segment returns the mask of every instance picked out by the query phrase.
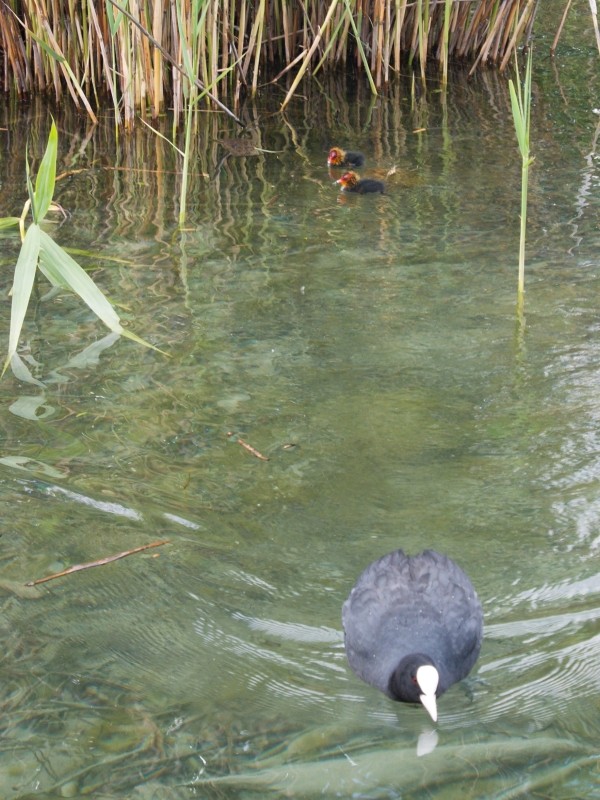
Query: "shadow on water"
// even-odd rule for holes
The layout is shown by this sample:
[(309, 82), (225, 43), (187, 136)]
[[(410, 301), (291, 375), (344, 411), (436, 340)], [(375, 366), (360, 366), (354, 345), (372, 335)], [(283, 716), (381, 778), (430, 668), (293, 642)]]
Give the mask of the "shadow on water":
[[(493, 73), (454, 82), (447, 94), (411, 95), (409, 82), (374, 102), (363, 87), (326, 86), (280, 117), (274, 92), (247, 110), (259, 151), (240, 155), (220, 143), (236, 134), (221, 116), (207, 114), (199, 131), (186, 228), (177, 229), (180, 166), (166, 144), (141, 128), (116, 145), (110, 120), (91, 130), (83, 119), (59, 115), (62, 178), (56, 195), (70, 218), (53, 232), (61, 244), (88, 252), (86, 267), (137, 330), (171, 355), (170, 359), (104, 335), (90, 313), (67, 295), (39, 301), (28, 319), (22, 354), (33, 359), (42, 387), (25, 387), (7, 375), (1, 384), (2, 641), (0, 793), (5, 800), (89, 796), (97, 798), (288, 797), (434, 798), (598, 797), (599, 689), (598, 444), (597, 206), (588, 188), (597, 184), (596, 123), (589, 97), (580, 93), (567, 110), (547, 70), (538, 76), (527, 273), (526, 328), (521, 340), (514, 337), (519, 175), (505, 80)], [(487, 636), (472, 678), (442, 697), (436, 733), (421, 710), (396, 705), (356, 679), (345, 666), (340, 606), (365, 563), (401, 544), (411, 553), (428, 545), (447, 552), (468, 571), (484, 603)], [(49, 116), (34, 103), (22, 117), (3, 112), (1, 215), (20, 213), (23, 200), (23, 141), (31, 131), (31, 152), (42, 152)], [(341, 197), (324, 162), (331, 144), (359, 148), (369, 157), (364, 175), (391, 174), (384, 197)], [(170, 540), (162, 548), (31, 588), (25, 581), (160, 539)], [(2, 231), (5, 297), (19, 243)], [(261, 460), (239, 444), (240, 436), (269, 460)]]

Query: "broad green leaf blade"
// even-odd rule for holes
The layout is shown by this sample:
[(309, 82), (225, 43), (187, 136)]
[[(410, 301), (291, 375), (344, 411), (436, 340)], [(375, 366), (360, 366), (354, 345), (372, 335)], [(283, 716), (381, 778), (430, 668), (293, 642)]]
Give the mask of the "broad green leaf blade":
[(56, 174), (57, 145), (58, 139), (57, 130), (53, 120), (48, 140), (46, 150), (38, 171), (35, 189), (35, 222), (41, 223), (51, 205), (54, 191)]
[(53, 284), (70, 290), (77, 294), (105, 324), (112, 331), (166, 355), (166, 353), (132, 332), (121, 326), (119, 317), (113, 307), (102, 292), (94, 282), (73, 258), (64, 250), (45, 232), (40, 231), (41, 238), (40, 261), (40, 269)]
[(71, 287), (68, 281), (64, 279), (60, 270), (51, 262), (45, 263), (41, 257), (38, 266), (40, 270), (53, 287), (48, 292), (44, 294), (41, 300), (45, 301), (52, 298), (59, 290), (67, 290), (71, 291)]
[(525, 121), (523, 115), (523, 111), (512, 80), (509, 80), (509, 87), (514, 125), (519, 147), (522, 157), (526, 157), (526, 152)]
[(60, 63), (65, 62), (65, 58), (61, 54), (56, 52), (50, 45), (41, 38), (35, 35), (32, 31), (28, 29), (28, 35), (35, 40), (44, 51), (52, 58), (56, 61)]
[(114, 38), (124, 16), (121, 11), (117, 11), (110, 2), (106, 1), (105, 4), (105, 10), (111, 34)]
[(119, 333), (123, 332), (119, 317), (108, 300), (94, 282), (73, 258), (55, 242), (48, 234), (40, 230), (40, 261), (45, 273), (53, 275), (55, 283), (69, 289), (79, 296), (104, 323), (110, 329)]
[(18, 226), (20, 219), (17, 217), (7, 217), (3, 218), (0, 218), (0, 230), (8, 228), (15, 226)]
[(41, 229), (34, 222), (28, 229), (23, 241), (15, 269), (13, 280), (11, 314), (8, 353), (3, 369), (3, 374), (17, 349), (23, 323), (29, 302), (41, 247)]
[(531, 101), (532, 97), (531, 93), (532, 75), (532, 51), (530, 48), (528, 55), (524, 88), (525, 102), (525, 124), (527, 140), (527, 146), (529, 149), (530, 114), (531, 110)]
[(49, 279), (56, 285), (69, 289), (78, 295), (104, 323), (111, 330), (143, 345), (166, 355), (166, 353), (132, 332), (121, 326), (119, 317), (113, 307), (102, 292), (77, 262), (48, 235), (40, 230), (41, 241), (40, 258), (40, 268)]
[(122, 335), (140, 344), (156, 351), (163, 355), (168, 356), (169, 354), (154, 345), (150, 343), (133, 332), (125, 328), (122, 331)]

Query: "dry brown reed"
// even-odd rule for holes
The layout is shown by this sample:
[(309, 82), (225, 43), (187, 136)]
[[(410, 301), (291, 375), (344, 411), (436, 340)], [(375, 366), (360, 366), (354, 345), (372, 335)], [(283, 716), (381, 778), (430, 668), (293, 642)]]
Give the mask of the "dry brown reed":
[[(516, 47), (530, 36), (539, 0), (317, 0), (108, 0), (104, 3), (82, 3), (75, 0), (0, 0), (0, 56), (2, 89), (20, 96), (48, 92), (59, 102), (65, 94), (94, 121), (96, 109), (109, 97), (119, 123), (131, 128), (135, 115), (156, 118), (168, 103), (178, 121), (190, 100), (191, 82), (205, 103), (237, 108), (241, 93), (255, 94), (266, 82), (289, 81), (283, 107), (290, 101), (303, 78), (323, 71), (353, 70), (368, 77), (373, 94), (385, 89), (405, 64), (425, 78), (426, 62), (438, 61), (445, 83), (450, 60), (505, 66)], [(185, 62), (185, 54), (194, 53), (193, 76)]]

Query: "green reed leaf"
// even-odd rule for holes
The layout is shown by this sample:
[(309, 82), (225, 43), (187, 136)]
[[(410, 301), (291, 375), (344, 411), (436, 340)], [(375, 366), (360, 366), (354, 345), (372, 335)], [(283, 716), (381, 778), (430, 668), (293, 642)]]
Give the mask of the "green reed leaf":
[(123, 332), (118, 315), (103, 293), (80, 265), (46, 233), (40, 230), (40, 268), (53, 284), (68, 288), (80, 297), (109, 329), (119, 333)]
[(22, 328), (31, 295), (41, 244), (41, 229), (34, 222), (28, 229), (23, 241), (15, 269), (13, 280), (11, 314), (8, 352), (3, 368), (2, 373), (3, 375), (17, 349)]
[(53, 120), (49, 135), (46, 150), (39, 168), (37, 175), (35, 189), (35, 214), (34, 219), (39, 225), (47, 213), (53, 198), (55, 184), (58, 135), (55, 123)]
[(41, 244), (39, 254), (39, 268), (53, 285), (68, 289), (78, 295), (104, 324), (112, 331), (127, 337), (138, 343), (162, 353), (163, 351), (132, 332), (122, 327), (119, 316), (104, 294), (79, 264), (44, 231), (40, 231)]
[(28, 34), (31, 38), (35, 40), (42, 50), (54, 60), (60, 63), (65, 63), (65, 59), (64, 56), (54, 50), (48, 43), (31, 31), (32, 30), (27, 29)]
[(4, 218), (0, 218), (0, 230), (5, 229), (16, 226), (18, 226), (19, 222), (20, 221), (18, 217), (6, 217)]
[(525, 126), (524, 113), (521, 102), (521, 99), (516, 90), (512, 78), (509, 81), (509, 87), (513, 120), (519, 148), (522, 156), (524, 155), (524, 148), (526, 143), (525, 134)]

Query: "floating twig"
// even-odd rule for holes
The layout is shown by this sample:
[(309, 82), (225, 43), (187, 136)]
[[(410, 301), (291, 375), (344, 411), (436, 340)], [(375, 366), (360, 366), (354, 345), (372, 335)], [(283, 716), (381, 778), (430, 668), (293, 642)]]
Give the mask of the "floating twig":
[[(270, 461), (269, 457), (266, 456), (261, 453), (255, 448), (240, 437), (236, 438), (237, 443), (241, 445), (246, 450), (257, 458), (263, 461)], [(228, 438), (235, 436), (234, 432), (228, 432), (227, 435)]]
[(74, 565), (65, 570), (26, 583), (25, 586), (33, 586), (80, 571), (95, 567), (102, 566), (133, 554), (169, 543), (169, 540), (162, 540), (124, 551), (114, 555), (90, 562)]

